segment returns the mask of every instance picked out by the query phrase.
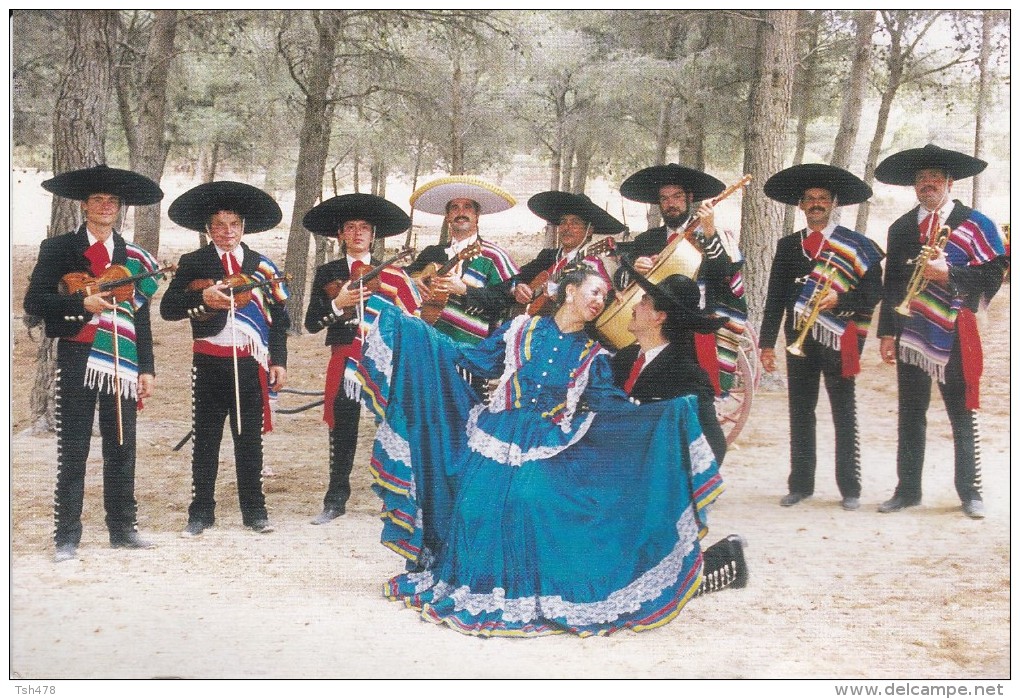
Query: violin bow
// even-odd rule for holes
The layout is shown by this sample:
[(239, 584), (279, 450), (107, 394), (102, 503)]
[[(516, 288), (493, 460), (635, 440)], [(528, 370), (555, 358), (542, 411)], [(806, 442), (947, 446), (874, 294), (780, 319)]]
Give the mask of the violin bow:
[(230, 287), (230, 298), (231, 304), (229, 312), (229, 317), (231, 328), (231, 341), (233, 368), (234, 389), (235, 399), (235, 422), (238, 435), (240, 435), (242, 430), (241, 425), (241, 414), (239, 390), (238, 361), (236, 339), (236, 314), (234, 304), (234, 292), (233, 287)]
[(116, 409), (118, 436), (118, 445), (124, 445), (121, 397), (121, 388), (119, 374), (119, 345), (116, 302), (114, 301), (114, 308), (112, 312), (112, 316), (114, 359), (114, 382)]

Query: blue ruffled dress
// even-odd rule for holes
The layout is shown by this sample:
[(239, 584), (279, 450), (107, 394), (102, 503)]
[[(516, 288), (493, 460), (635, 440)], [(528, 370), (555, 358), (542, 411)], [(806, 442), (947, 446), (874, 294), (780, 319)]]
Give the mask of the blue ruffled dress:
[[(385, 584), (385, 595), (419, 611), (424, 619), (478, 636), (534, 636), (568, 632), (584, 636), (657, 627), (674, 617), (701, 584), (704, 508), (723, 490), (712, 451), (700, 429), (695, 399), (686, 397), (637, 407), (613, 383), (607, 352), (584, 332), (562, 333), (551, 317), (518, 316), (474, 347), (456, 342), (375, 296), (370, 311), (378, 315), (367, 336), (362, 361), (349, 365), (346, 384), (375, 414), (379, 422), (371, 463), (375, 491), (382, 497), (383, 544), (407, 558), (407, 571)], [(457, 372), (457, 367), (499, 381), (486, 405)]]

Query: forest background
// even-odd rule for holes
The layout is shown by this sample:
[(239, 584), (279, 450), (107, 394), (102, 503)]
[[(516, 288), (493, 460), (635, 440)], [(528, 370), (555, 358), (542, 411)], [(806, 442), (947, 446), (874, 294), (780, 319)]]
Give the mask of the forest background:
[[(773, 243), (795, 218), (764, 197), (760, 186), (773, 172), (798, 162), (828, 162), (850, 169), (872, 184), (875, 164), (891, 152), (932, 142), (989, 160), (989, 170), (953, 192), (1005, 222), (1009, 209), (988, 204), (1006, 197), (1009, 186), (1009, 12), (996, 10), (720, 11), (621, 10), (549, 11), (368, 10), (234, 11), (162, 10), (83, 11), (14, 11), (12, 165), (52, 172), (102, 163), (134, 169), (156, 180), (181, 174), (202, 181), (232, 177), (250, 182), (288, 201), (286, 265), (294, 280), (293, 310), (302, 308), (308, 268), (325, 257), (333, 243), (314, 245), (299, 221), (320, 199), (354, 190), (380, 194), (411, 189), (433, 174), (479, 174), (509, 185), (521, 201), (543, 188), (588, 193), (637, 232), (657, 222), (656, 210), (626, 209), (615, 190), (628, 174), (652, 164), (674, 161), (713, 173), (728, 182), (747, 172), (755, 178), (742, 203), (738, 227), (747, 261), (752, 319), (760, 311)], [(157, 253), (161, 240), (160, 205), (134, 211), (134, 241)], [(858, 208), (853, 228), (883, 232), (887, 221), (870, 222), (871, 207), (882, 207), (898, 194), (880, 186), (873, 201)], [(67, 231), (75, 208), (57, 200), (49, 234)]]
[[(410, 191), (435, 176), (466, 173), (486, 177), (511, 191), (520, 203), (509, 212), (482, 218), (482, 232), (526, 263), (553, 235), (524, 205), (529, 196), (551, 188), (585, 193), (636, 232), (659, 222), (657, 210), (620, 198), (619, 183), (640, 168), (671, 161), (706, 170), (729, 184), (748, 172), (752, 185), (718, 206), (717, 218), (741, 239), (752, 326), (758, 327), (775, 240), (799, 223), (795, 214), (764, 197), (761, 184), (776, 171), (802, 161), (842, 165), (875, 185), (869, 205), (840, 209), (841, 220), (884, 245), (887, 226), (916, 203), (912, 189), (873, 183), (874, 166), (890, 153), (931, 143), (974, 154), (990, 163), (982, 175), (955, 184), (953, 194), (1005, 225), (1010, 217), (1010, 13), (963, 9), (822, 11), (90, 10), (16, 10), (11, 14), (12, 462), (12, 669), (26, 677), (385, 676), (391, 632), (420, 643), (419, 671), (431, 676), (1002, 677), (1009, 673), (1009, 434), (1009, 366), (1008, 333), (987, 333), (985, 474), (990, 518), (978, 524), (959, 516), (951, 485), (952, 448), (941, 407), (932, 408), (925, 508), (898, 520), (874, 513), (869, 501), (854, 520), (835, 508), (832, 477), (820, 478), (818, 499), (794, 512), (778, 507), (788, 464), (782, 391), (759, 394), (748, 430), (726, 461), (728, 489), (712, 525), (749, 536), (753, 586), (685, 610), (685, 618), (654, 633), (613, 637), (604, 643), (481, 644), (430, 628), (379, 599), (377, 586), (397, 565), (378, 551), (378, 506), (360, 467), (348, 516), (328, 531), (308, 526), (325, 486), (325, 430), (313, 410), (291, 418), (268, 438), (277, 473), (265, 482), (279, 537), (247, 539), (226, 505), (221, 529), (195, 547), (181, 542), (190, 484), (187, 454), (171, 449), (188, 428), (190, 337), (184, 327), (157, 321), (160, 398), (146, 408), (139, 445), (140, 526), (159, 543), (151, 556), (127, 556), (104, 548), (98, 446), (90, 459), (82, 563), (72, 570), (52, 564), (52, 344), (22, 324), (21, 297), (41, 239), (76, 227), (79, 207), (38, 187), (51, 174), (99, 163), (136, 170), (160, 182), (167, 196), (160, 205), (129, 210), (121, 230), (168, 262), (203, 242), (165, 217), (168, 204), (192, 185), (216, 179), (243, 180), (273, 193), (285, 211), (282, 225), (249, 241), (292, 274), (291, 316), (302, 319), (310, 270), (338, 252), (334, 241), (308, 235), (300, 218), (321, 199), (356, 191), (379, 193), (407, 210)], [(876, 501), (895, 486), (895, 383), (868, 345), (859, 393), (866, 497)], [(325, 360), (321, 336), (292, 337), (291, 384), (319, 389)], [(415, 211), (409, 238), (419, 249), (441, 237), (441, 218)], [(990, 308), (988, 326), (1009, 326), (1007, 286)], [(710, 624), (715, 643), (690, 644), (688, 628)], [(820, 464), (831, 455), (831, 429), (820, 415)], [(369, 453), (372, 434), (366, 422), (359, 454)], [(229, 466), (220, 499), (231, 504)]]

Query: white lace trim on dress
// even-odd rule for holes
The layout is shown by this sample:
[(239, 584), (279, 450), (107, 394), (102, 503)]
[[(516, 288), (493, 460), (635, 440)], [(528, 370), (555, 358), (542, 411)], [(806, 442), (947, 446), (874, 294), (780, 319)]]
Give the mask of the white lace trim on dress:
[(567, 624), (578, 627), (608, 623), (640, 609), (641, 605), (660, 596), (663, 590), (676, 582), (683, 572), (683, 563), (698, 540), (699, 527), (692, 508), (688, 505), (677, 524), (678, 539), (672, 551), (660, 562), (625, 587), (610, 594), (608, 598), (596, 602), (584, 603), (569, 602), (558, 595), (542, 595), (508, 599), (503, 588), (495, 588), (486, 594), (472, 593), (466, 585), (450, 591), (449, 583), (441, 582), (432, 585), (432, 573), (408, 574), (407, 579), (415, 584), (415, 591), (419, 593), (432, 587), (434, 602), (448, 595), (454, 600), (457, 612), (463, 610), (475, 616), (485, 613), (499, 612), (505, 622), (515, 624), (532, 622), (540, 618), (551, 619), (563, 619)]
[(568, 442), (561, 445), (539, 446), (524, 450), (517, 444), (502, 440), (486, 432), (478, 426), (478, 418), (482, 411), (486, 409), (485, 405), (479, 404), (470, 411), (466, 427), (469, 449), (503, 465), (520, 466), (525, 462), (547, 459), (552, 457), (573, 445), (587, 433), (595, 417), (595, 413), (589, 413)]

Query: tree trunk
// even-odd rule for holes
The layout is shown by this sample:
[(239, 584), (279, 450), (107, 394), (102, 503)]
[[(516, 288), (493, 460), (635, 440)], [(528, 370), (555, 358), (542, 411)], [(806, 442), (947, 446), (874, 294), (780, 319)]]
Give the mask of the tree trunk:
[[(160, 184), (168, 153), (169, 144), (166, 138), (166, 121), (167, 89), (173, 57), (177, 20), (177, 10), (156, 10), (149, 43), (146, 51), (144, 69), (139, 92), (139, 106), (137, 120), (137, 148), (130, 153), (132, 169)], [(158, 257), (160, 235), (160, 204), (135, 208), (134, 242)]]
[[(411, 185), (411, 192), (416, 191), (421, 168), (421, 163), (423, 151), (425, 147), (425, 138), (423, 132), (419, 132), (417, 139), (415, 153), (415, 161)], [(417, 240), (414, 231), (414, 210), (412, 207), (409, 214), (410, 220), (409, 228), (405, 237), (405, 246), (413, 246), (417, 250)]]
[(872, 47), (872, 39), (876, 22), (876, 10), (860, 10), (855, 13), (855, 22), (857, 32), (854, 56), (842, 106), (840, 124), (834, 143), (830, 165), (848, 170), (857, 138), (864, 101), (868, 73), (870, 69), (873, 54)]
[(208, 162), (203, 180), (203, 182), (207, 183), (215, 181), (218, 167), (220, 143), (218, 141), (214, 141), (211, 146), (211, 149), (208, 156)]
[(758, 184), (745, 189), (743, 195), (741, 230), (741, 244), (746, 256), (744, 280), (750, 320), (755, 326), (759, 325), (767, 289), (767, 282), (773, 254), (782, 221), (782, 206), (765, 197), (760, 184), (769, 176), (782, 169), (784, 146), (792, 93), (792, 77), (795, 66), (797, 10), (762, 11), (757, 35), (756, 66), (749, 99), (750, 111), (745, 139), (744, 172), (752, 175)]
[[(371, 193), (384, 199), (386, 195), (386, 166), (383, 160), (375, 160), (371, 167)], [(372, 254), (379, 258), (385, 258), (385, 238), (376, 238), (373, 243)]]
[[(678, 162), (689, 167), (700, 170), (704, 170), (706, 166), (705, 141), (705, 132), (704, 128), (705, 118), (704, 102), (698, 101), (687, 104), (683, 114), (683, 126), (682, 133), (678, 139)], [(667, 159), (663, 153), (663, 163)]]
[(563, 151), (563, 164), (559, 186), (557, 188), (558, 191), (569, 192), (574, 170), (574, 166), (576, 146), (575, 138), (572, 134), (568, 139)]
[[(65, 74), (58, 88), (54, 115), (53, 174), (94, 166), (105, 162), (105, 148), (106, 118), (112, 94), (113, 56), (112, 48), (117, 43), (117, 11), (103, 10), (65, 12), (66, 44), (69, 48)], [(33, 432), (52, 432), (55, 428), (54, 412), (55, 342), (43, 335), (37, 355), (37, 369), (30, 400)], [(79, 226), (80, 203), (54, 195), (47, 237), (51, 237), (65, 233)], [(25, 323), (31, 327), (42, 324), (40, 319), (26, 316)]]
[[(329, 97), (337, 43), (335, 18), (337, 13), (313, 11), (317, 18), (318, 46), (308, 78), (304, 115), (299, 141), (299, 150), (295, 178), (295, 199), (286, 252), (285, 272), (291, 276), (288, 309), (292, 318), (302, 317), (309, 262), (309, 232), (302, 225), (303, 216), (321, 196), (323, 175), (325, 170), (333, 111)], [(299, 321), (291, 325), (292, 333), (301, 334), (303, 327)]]
[(586, 139), (575, 146), (575, 162), (571, 184), (569, 191), (575, 194), (584, 194), (591, 161), (594, 154), (594, 148), (590, 139)]
[(550, 148), (550, 155), (549, 189), (552, 191), (558, 190), (561, 177), (562, 165), (562, 151), (558, 149)]
[(361, 193), (360, 176), (361, 164), (360, 151), (356, 144), (354, 148), (352, 158), (352, 184), (354, 193)]
[[(664, 165), (668, 159), (668, 146), (671, 136), (672, 113), (675, 102), (675, 95), (670, 94), (664, 97), (664, 101), (660, 108), (657, 122), (655, 160), (655, 165)], [(661, 221), (660, 211), (658, 205), (650, 205), (646, 213), (646, 224), (648, 229), (654, 228), (660, 225)]]
[[(211, 144), (211, 148), (206, 152), (203, 146), (204, 157), (202, 158), (204, 166), (202, 176), (202, 183), (210, 183), (215, 181), (218, 167), (220, 146), (219, 141), (215, 141)], [(206, 234), (198, 231), (196, 248), (202, 248), (206, 243)]]
[[(864, 181), (870, 186), (874, 181), (874, 173), (882, 149), (892, 104), (903, 77), (905, 58), (902, 48), (903, 22), (886, 23), (890, 34), (890, 43), (887, 63), (888, 67), (888, 82), (882, 94), (875, 131), (869, 150), (865, 166)], [(862, 233), (866, 231), (870, 210), (870, 201), (864, 201), (858, 207), (855, 229)]]
[(451, 97), (450, 132), (451, 154), (451, 175), (464, 175), (464, 166), (463, 157), (464, 153), (462, 115), (462, 101), (461, 97), (462, 81), (462, 68), (461, 64), (462, 54), (459, 48), (459, 42), (455, 42), (455, 52), (452, 78)]
[[(673, 121), (673, 114), (679, 95), (671, 88), (668, 94), (663, 95), (663, 101), (660, 107), (656, 125), (655, 142), (655, 158), (654, 165), (665, 165), (668, 160), (668, 147), (672, 137)], [(670, 20), (667, 24), (660, 47), (662, 58), (667, 61), (675, 61), (680, 58), (681, 34), (690, 19), (679, 12), (668, 15)], [(658, 227), (662, 222), (660, 208), (656, 205), (650, 205), (646, 213), (647, 229)]]
[[(65, 75), (59, 88), (55, 108), (53, 150), (53, 174), (95, 165), (105, 162), (105, 141), (107, 117), (112, 91), (113, 59), (112, 48), (115, 44), (117, 23), (116, 11), (105, 10), (64, 12), (67, 42), (70, 48)], [(52, 237), (66, 232), (77, 225), (80, 207), (79, 203), (60, 197), (54, 197), (48, 236)]]
[[(817, 70), (817, 54), (821, 11), (805, 12), (811, 24), (808, 31), (808, 40), (807, 53), (803, 63), (800, 88), (797, 93), (799, 110), (796, 131), (794, 152), (791, 165), (801, 164), (806, 150), (807, 129), (813, 114), (814, 99)], [(782, 229), (784, 235), (793, 232), (795, 224), (797, 207), (787, 205), (784, 209), (784, 219)]]
[[(982, 13), (982, 37), (979, 56), (979, 88), (976, 106), (974, 148), (974, 156), (983, 160), (984, 149), (984, 116), (987, 110), (990, 99), (990, 89), (991, 77), (988, 64), (991, 50), (993, 18), (993, 11), (985, 9)], [(982, 202), (982, 190), (983, 178), (980, 174), (975, 176), (973, 181), (972, 202), (972, 207), (980, 210)]]

